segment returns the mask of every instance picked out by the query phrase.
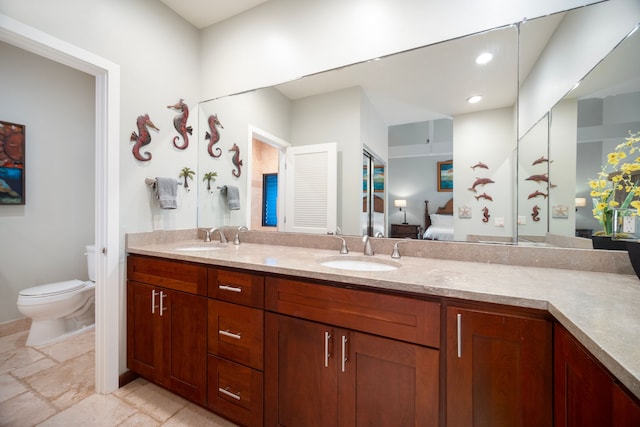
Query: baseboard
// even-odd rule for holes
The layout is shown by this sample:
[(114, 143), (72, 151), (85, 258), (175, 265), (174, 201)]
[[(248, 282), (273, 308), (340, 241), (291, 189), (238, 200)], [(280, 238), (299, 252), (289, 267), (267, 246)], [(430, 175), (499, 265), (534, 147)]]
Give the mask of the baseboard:
[(133, 381), (139, 377), (139, 375), (133, 372), (128, 370), (119, 376), (119, 388), (120, 388)]
[(0, 323), (0, 337), (2, 337), (16, 333), (29, 330), (31, 323), (31, 319), (26, 317), (21, 318)]

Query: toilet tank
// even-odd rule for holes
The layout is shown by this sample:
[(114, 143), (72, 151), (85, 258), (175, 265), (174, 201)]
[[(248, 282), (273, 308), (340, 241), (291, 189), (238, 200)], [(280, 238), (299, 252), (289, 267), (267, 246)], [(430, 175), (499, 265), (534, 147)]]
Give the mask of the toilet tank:
[(87, 245), (86, 247), (87, 265), (89, 280), (93, 281), (97, 280), (95, 278), (95, 259), (96, 261), (95, 245)]

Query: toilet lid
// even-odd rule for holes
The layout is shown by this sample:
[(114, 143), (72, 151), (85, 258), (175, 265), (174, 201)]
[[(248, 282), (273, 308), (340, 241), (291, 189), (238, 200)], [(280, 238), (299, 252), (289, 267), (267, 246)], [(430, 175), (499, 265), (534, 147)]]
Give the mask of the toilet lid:
[(45, 284), (25, 289), (19, 292), (19, 295), (26, 296), (34, 296), (32, 297), (57, 295), (74, 291), (83, 287), (85, 282), (76, 279), (72, 280)]

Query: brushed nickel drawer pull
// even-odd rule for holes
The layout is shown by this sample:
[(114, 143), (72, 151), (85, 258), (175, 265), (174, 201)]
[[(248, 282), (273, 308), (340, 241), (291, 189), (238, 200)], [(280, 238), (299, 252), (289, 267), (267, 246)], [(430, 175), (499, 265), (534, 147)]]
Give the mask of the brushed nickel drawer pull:
[(160, 294), (156, 290), (152, 290), (151, 310), (151, 311), (152, 312), (150, 313), (155, 314), (155, 309), (158, 308), (158, 305), (156, 305), (155, 300), (156, 300), (156, 296)]
[(219, 289), (222, 290), (229, 291), (233, 292), (240, 293), (242, 292), (242, 288), (235, 287), (227, 285), (219, 285)]
[(236, 334), (231, 332), (227, 330), (219, 330), (219, 334), (222, 335), (232, 338), (240, 340), (241, 338), (241, 334)]
[(456, 317), (457, 317), (457, 357), (460, 358), (462, 357), (462, 314), (458, 313)]
[(325, 331), (324, 338), (324, 344), (325, 348), (324, 355), (324, 364), (325, 368), (329, 366), (329, 359), (331, 355), (329, 349), (329, 342), (332, 337), (330, 333), (331, 332)]
[(240, 393), (239, 391), (237, 394), (232, 392), (228, 390), (230, 388), (228, 387), (224, 389), (220, 387), (219, 387), (218, 391), (225, 395), (235, 399), (237, 400), (241, 400)]
[(341, 340), (342, 344), (342, 356), (341, 369), (343, 373), (346, 372), (346, 362), (348, 361), (347, 354), (347, 345), (348, 339), (347, 337), (343, 335)]

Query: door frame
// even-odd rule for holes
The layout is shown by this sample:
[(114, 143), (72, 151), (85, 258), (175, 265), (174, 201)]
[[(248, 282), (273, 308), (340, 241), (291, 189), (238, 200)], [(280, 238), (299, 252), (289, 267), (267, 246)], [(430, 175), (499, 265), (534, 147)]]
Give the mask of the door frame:
[(120, 66), (105, 59), (0, 13), (0, 41), (91, 75), (95, 77), (95, 231), (96, 259), (95, 316), (95, 385), (97, 393), (108, 394), (119, 387), (120, 332), (120, 272), (119, 259), (120, 247), (119, 224), (119, 171), (120, 93)]
[(246, 224), (251, 225), (252, 197), (252, 165), (253, 141), (254, 139), (266, 144), (270, 145), (278, 149), (278, 200), (277, 202), (278, 220), (277, 231), (284, 231), (285, 185), (286, 185), (284, 177), (286, 149), (292, 145), (290, 143), (263, 130), (250, 124), (248, 128), (247, 173), (247, 191), (246, 204), (247, 208), (246, 217)]

